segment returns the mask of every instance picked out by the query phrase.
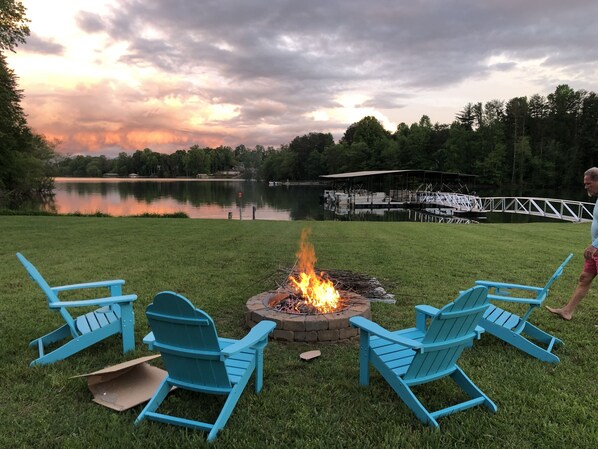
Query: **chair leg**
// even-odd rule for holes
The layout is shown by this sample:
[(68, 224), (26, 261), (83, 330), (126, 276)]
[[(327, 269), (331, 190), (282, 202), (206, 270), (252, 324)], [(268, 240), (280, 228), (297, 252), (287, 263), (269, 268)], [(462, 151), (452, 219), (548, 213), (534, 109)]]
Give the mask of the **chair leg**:
[(137, 425), (143, 420), (148, 412), (153, 412), (157, 409), (167, 396), (170, 391), (171, 387), (168, 377), (166, 377), (156, 391), (151, 399), (146, 406), (139, 415), (133, 424)]
[(76, 337), (64, 343), (63, 345), (31, 362), (30, 366), (42, 364), (50, 364), (67, 358), (93, 345), (118, 332), (118, 323), (114, 323), (96, 330)]
[(220, 413), (208, 435), (207, 440), (209, 442), (213, 441), (217, 436), (218, 432), (225, 426), (241, 395), (245, 388), (252, 374), (252, 370), (248, 369), (244, 375), (240, 378), (238, 383), (233, 388), (229, 394), (222, 408)]
[(409, 407), (419, 420), (438, 429), (439, 425), (436, 420), (428, 411), (424, 406), (417, 398), (409, 386), (405, 384), (403, 380), (396, 377), (393, 379), (386, 379), (393, 389), (408, 407)]
[[(517, 348), (538, 359), (550, 363), (559, 363), (560, 359), (555, 355), (543, 348), (537, 345), (521, 335), (513, 332), (491, 322), (484, 322), (483, 325), (486, 331)], [(524, 327), (524, 331), (534, 338), (540, 333), (545, 335), (549, 335), (529, 323), (529, 326)], [(551, 344), (550, 340), (547, 344)]]
[(562, 345), (563, 341), (551, 335), (528, 322), (527, 322), (523, 328), (522, 333), (526, 334), (538, 341), (544, 343), (548, 345), (552, 344), (555, 345)]
[(255, 369), (255, 392), (260, 393), (263, 387), (263, 354), (264, 348), (256, 348)]
[(513, 334), (507, 341), (517, 348), (538, 359), (550, 363), (559, 363), (560, 361), (559, 357), (543, 348), (533, 343), (521, 335)]
[(386, 381), (397, 394), (403, 402), (407, 405), (420, 421), (437, 428), (439, 427), (439, 425), (435, 418), (431, 415), (421, 402), (420, 402), (412, 391), (410, 387), (402, 378), (398, 376), (384, 363), (378, 357), (374, 356), (373, 361), (374, 366)]
[(132, 303), (126, 304), (121, 304), (121, 326), (123, 349), (123, 353), (125, 353), (134, 350), (135, 346), (134, 327), (134, 314), (133, 310)]
[(361, 329), (360, 332), (360, 344), (359, 367), (360, 370), (359, 375), (359, 381), (360, 385), (365, 386), (369, 385), (369, 374), (370, 352), (370, 347), (369, 349), (370, 342), (369, 333)]
[(58, 361), (63, 360), (75, 354), (90, 345), (81, 345), (79, 339), (81, 337), (76, 337), (78, 338), (69, 341), (65, 343), (65, 344), (46, 354), (44, 354), (30, 363), (30, 366), (49, 364), (54, 363)]
[(70, 327), (66, 324), (59, 328), (41, 337), (31, 341), (29, 344), (29, 347), (38, 347), (40, 340), (44, 347), (48, 345), (62, 340), (68, 337), (72, 337)]
[(466, 394), (472, 398), (484, 398), (483, 404), (487, 407), (493, 412), (497, 412), (497, 408), (494, 402), (468, 378), (468, 376), (457, 366), (456, 369), (451, 376), (455, 382)]

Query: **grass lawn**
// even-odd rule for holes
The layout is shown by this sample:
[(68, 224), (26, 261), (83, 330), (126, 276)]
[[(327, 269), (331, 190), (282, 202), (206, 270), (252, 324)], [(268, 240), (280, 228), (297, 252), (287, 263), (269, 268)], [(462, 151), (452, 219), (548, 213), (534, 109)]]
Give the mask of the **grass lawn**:
[[(302, 227), (310, 226), (320, 268), (351, 270), (375, 276), (397, 299), (396, 304), (372, 303), (373, 319), (390, 330), (413, 326), (415, 304), (444, 305), (479, 278), (542, 285), (570, 251), (576, 255), (552, 289), (547, 305), (561, 305), (574, 288), (590, 230), (587, 224), (553, 223), (460, 225), (412, 223), (227, 221), (154, 218), (98, 218), (94, 217), (0, 216), (0, 382), (0, 447), (125, 448), (208, 447), (203, 432), (147, 421), (138, 427), (132, 425), (142, 406), (120, 413), (93, 403), (85, 381), (72, 376), (150, 354), (140, 341), (149, 330), (144, 311), (156, 293), (165, 290), (177, 291), (213, 317), (221, 336), (239, 338), (245, 334), (244, 305), (249, 296), (274, 288), (279, 269), (293, 265)], [(566, 342), (555, 351), (562, 361), (557, 366), (540, 362), (487, 334), (462, 356), (459, 365), (499, 407), (495, 415), (480, 407), (440, 419), (440, 431), (422, 425), (374, 369), (368, 389), (358, 385), (358, 343), (318, 344), (286, 344), (271, 340), (265, 352), (264, 391), (256, 396), (251, 381), (225, 428), (211, 448), (384, 448), (389, 447), (440, 448), (506, 447), (521, 448), (598, 448), (598, 358), (596, 354), (598, 307), (596, 289), (591, 291), (570, 323), (554, 318), (545, 309), (535, 311), (530, 321)], [(60, 315), (50, 312), (39, 288), (30, 281), (14, 254), (20, 250), (52, 285), (120, 278), (127, 280), (123, 293), (136, 293), (136, 352), (122, 355), (120, 338), (114, 337), (54, 365), (28, 368), (36, 353), (27, 343), (61, 325)], [(222, 400), (181, 391), (173, 393), (162, 410), (194, 419), (211, 419)], [(421, 400), (433, 409), (454, 402), (458, 392), (450, 382), (442, 381), (416, 388)], [(299, 360), (299, 353), (320, 348), (322, 356), (308, 363)]]

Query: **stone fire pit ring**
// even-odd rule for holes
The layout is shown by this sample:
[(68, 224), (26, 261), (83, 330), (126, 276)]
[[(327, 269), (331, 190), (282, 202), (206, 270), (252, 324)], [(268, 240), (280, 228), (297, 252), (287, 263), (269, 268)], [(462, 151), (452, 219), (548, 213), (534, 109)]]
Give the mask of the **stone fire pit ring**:
[(359, 333), (358, 329), (352, 327), (349, 323), (350, 317), (359, 316), (371, 319), (370, 301), (357, 293), (346, 291), (340, 291), (341, 297), (345, 299), (347, 306), (338, 312), (315, 314), (287, 313), (270, 308), (268, 304), (272, 297), (279, 292), (271, 291), (261, 293), (249, 299), (246, 304), (246, 324), (251, 327), (263, 320), (273, 320), (276, 324), (276, 328), (271, 335), (276, 340), (291, 342), (331, 342), (347, 340), (357, 337)]

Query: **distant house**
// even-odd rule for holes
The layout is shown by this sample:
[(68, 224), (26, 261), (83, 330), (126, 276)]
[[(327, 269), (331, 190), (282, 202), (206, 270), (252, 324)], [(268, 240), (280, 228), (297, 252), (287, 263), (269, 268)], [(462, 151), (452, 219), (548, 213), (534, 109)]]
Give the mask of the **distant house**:
[(224, 171), (218, 172), (218, 175), (222, 177), (233, 177), (231, 178), (238, 177), (240, 174), (240, 172), (235, 170), (230, 170), (228, 171)]
[(139, 175), (135, 173), (132, 173), (127, 176), (130, 178), (138, 178), (139, 176)]

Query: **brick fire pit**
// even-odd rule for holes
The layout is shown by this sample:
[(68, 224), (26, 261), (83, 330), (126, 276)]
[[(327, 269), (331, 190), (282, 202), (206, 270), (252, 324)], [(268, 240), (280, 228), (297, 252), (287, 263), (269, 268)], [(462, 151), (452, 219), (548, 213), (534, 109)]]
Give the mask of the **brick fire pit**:
[(293, 342), (331, 342), (350, 339), (358, 336), (358, 329), (351, 327), (348, 319), (355, 316), (361, 316), (371, 319), (370, 302), (359, 294), (346, 291), (340, 291), (341, 297), (346, 301), (346, 307), (339, 311), (330, 313), (309, 314), (301, 313), (289, 313), (276, 310), (269, 306), (270, 300), (277, 294), (276, 290), (259, 294), (249, 299), (246, 304), (246, 322), (248, 326), (252, 327), (260, 321), (267, 319), (276, 322), (276, 327), (271, 336), (277, 340)]

